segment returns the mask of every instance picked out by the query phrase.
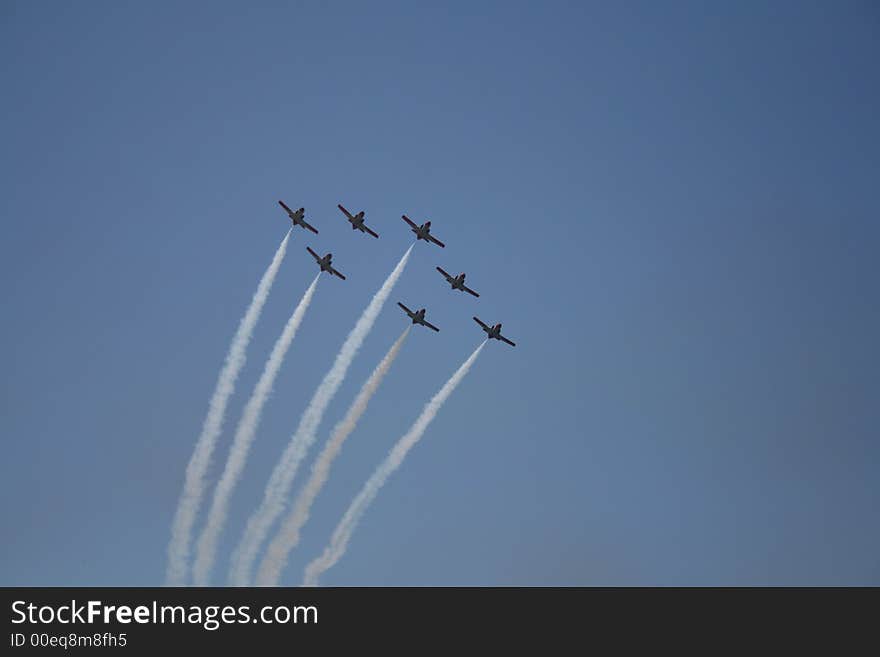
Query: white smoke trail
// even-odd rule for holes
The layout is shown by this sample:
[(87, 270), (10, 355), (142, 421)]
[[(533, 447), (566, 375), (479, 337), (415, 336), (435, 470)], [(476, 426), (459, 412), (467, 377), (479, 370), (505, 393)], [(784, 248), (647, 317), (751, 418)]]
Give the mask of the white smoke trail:
[(385, 459), (377, 468), (354, 499), (334, 531), (329, 544), (321, 555), (308, 564), (305, 570), (303, 585), (315, 586), (320, 576), (344, 555), (353, 532), (364, 513), (390, 475), (400, 466), (408, 452), (419, 440), (446, 400), (465, 376), (485, 345), (485, 340), (470, 356), (426, 405), (421, 413), (408, 431), (391, 449)]
[(331, 466), (341, 450), (345, 441), (354, 430), (406, 340), (412, 325), (409, 325), (395, 342), (370, 376), (342, 420), (336, 425), (330, 438), (311, 468), (311, 476), (294, 502), (293, 509), (270, 544), (257, 573), (256, 582), (257, 586), (276, 586), (280, 575), (286, 565), (289, 553), (298, 545), (301, 530), (309, 517), (311, 506), (328, 478)]
[(252, 394), (245, 407), (234, 437), (223, 473), (216, 487), (205, 527), (197, 543), (196, 556), (193, 569), (194, 581), (197, 586), (207, 586), (215, 558), (218, 540), (225, 524), (230, 498), (242, 472), (259, 425), (263, 408), (269, 397), (285, 356), (294, 338), (311, 300), (320, 276), (319, 272), (296, 307), (275, 344)]
[(273, 471), (267, 484), (261, 504), (250, 518), (238, 546), (233, 555), (229, 576), (230, 582), (236, 586), (247, 586), (257, 553), (273, 524), (282, 512), (299, 465), (315, 439), (318, 426), (328, 405), (344, 379), (350, 365), (407, 263), (412, 247), (410, 246), (368, 305), (343, 344), (332, 366), (316, 390), (279, 462)]
[(269, 266), (263, 275), (232, 340), (217, 382), (201, 432), (186, 470), (184, 485), (172, 525), (171, 538), (167, 549), (168, 559), (165, 582), (171, 586), (184, 585), (192, 537), (192, 530), (205, 487), (204, 479), (214, 449), (221, 430), (227, 404), (234, 390), (236, 380), (246, 360), (246, 349), (286, 252), (291, 231), (289, 230), (279, 246)]

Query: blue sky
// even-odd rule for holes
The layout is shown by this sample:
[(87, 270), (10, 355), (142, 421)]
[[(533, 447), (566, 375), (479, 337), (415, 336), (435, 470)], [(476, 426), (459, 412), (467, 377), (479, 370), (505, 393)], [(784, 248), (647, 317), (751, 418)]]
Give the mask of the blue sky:
[[(503, 324), (516, 349), (493, 341), (368, 512), (344, 559), (321, 580), (327, 585), (603, 585), (880, 584), (878, 397), (880, 100), (876, 72), (880, 15), (870, 2), (614, 3), (265, 3), (5, 2), (0, 9), (2, 290), (0, 426), (5, 453), (0, 465), (1, 584), (8, 585), (155, 585), (162, 582), (170, 524), (188, 460), (230, 338), (288, 223), (275, 201), (305, 207), (320, 236), (297, 231), (251, 345), (211, 473), (216, 478), (239, 413), (282, 326), (316, 271), (304, 247), (330, 252), (348, 280), (322, 279), (268, 405), (221, 547), (219, 574), (305, 406), (364, 306), (412, 241), (399, 215), (432, 220), (445, 251), (421, 242), (326, 416), (312, 457), (405, 323), (393, 301), (424, 307), (442, 332), (415, 331), (337, 463), (282, 581), (299, 585), (304, 565), (320, 552), (351, 498), (422, 407), (482, 339), (471, 315)], [(335, 206), (366, 212), (380, 240), (352, 232)], [(466, 273), (480, 299), (450, 291), (434, 269)]]

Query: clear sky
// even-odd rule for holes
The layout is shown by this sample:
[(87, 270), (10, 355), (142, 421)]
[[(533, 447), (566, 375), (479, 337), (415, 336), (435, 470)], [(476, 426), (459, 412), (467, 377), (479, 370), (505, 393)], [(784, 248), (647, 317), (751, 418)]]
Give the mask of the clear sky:
[[(361, 485), (433, 394), (482, 340), (472, 315), (503, 324), (516, 349), (493, 341), (367, 513), (342, 561), (322, 578), (327, 585), (553, 585), (880, 584), (880, 387), (878, 383), (880, 190), (880, 13), (873, 2), (201, 3), (7, 1), (0, 4), (0, 270), (2, 277), (0, 459), (0, 585), (158, 585), (163, 579), (169, 530), (186, 467), (229, 342), (261, 275), (290, 224), (275, 201), (305, 207), (320, 236), (297, 230), (252, 342), (211, 471), (214, 483), (240, 413), (278, 333), (317, 270), (304, 247), (332, 253), (347, 282), (324, 276), (276, 384), (222, 540), (217, 574), (224, 575), (231, 551), (305, 405), (364, 306), (412, 241), (399, 215), (431, 221), (446, 250), (421, 243), (327, 413), (306, 468), (370, 372), (406, 324), (395, 300), (427, 311), (441, 333), (416, 329), (335, 466), (281, 582), (296, 585)], [(380, 240), (352, 231), (335, 205), (366, 213)], [(467, 274), (480, 299), (450, 291), (434, 269)]]

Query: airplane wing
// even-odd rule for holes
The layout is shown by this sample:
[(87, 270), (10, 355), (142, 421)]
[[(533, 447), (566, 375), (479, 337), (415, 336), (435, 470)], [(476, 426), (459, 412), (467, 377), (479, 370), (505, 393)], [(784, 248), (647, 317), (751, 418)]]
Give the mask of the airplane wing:
[(515, 347), (516, 345), (514, 342), (502, 336), (499, 336), (499, 339), (504, 342), (510, 345)]
[(398, 301), (398, 306), (402, 308), (408, 315), (412, 316), (414, 315), (413, 311), (412, 311), (403, 304), (399, 302)]
[(445, 248), (445, 244), (440, 241), (428, 233), (427, 237), (430, 241), (436, 244), (442, 248)]
[(338, 204), (338, 208), (345, 214), (347, 218), (351, 221), (353, 220), (353, 216), (348, 212), (346, 208), (345, 208), (340, 204)]
[(452, 276), (447, 272), (438, 266), (436, 269), (439, 272), (449, 281), (452, 279)]
[(278, 202), (279, 204), (287, 213), (292, 215), (293, 213), (292, 211), (283, 201), (279, 200)]
[(415, 229), (419, 227), (409, 219), (406, 215), (402, 215), (402, 219), (412, 228)]
[(479, 293), (478, 293), (466, 286), (463, 286), (463, 290), (468, 293), (476, 297), (480, 297)]
[(309, 247), (307, 247), (307, 250), (312, 256), (315, 260), (320, 262), (321, 259), (316, 252), (315, 252)]
[(432, 324), (424, 320), (423, 325), (435, 331), (435, 332), (439, 332), (439, 328), (438, 328)]
[(489, 327), (475, 316), (472, 318), (484, 329), (488, 330), (490, 328)]
[(338, 277), (343, 280), (346, 280), (346, 277), (344, 275), (334, 268), (330, 267), (330, 272), (334, 275)]
[(364, 230), (371, 235), (376, 238), (380, 237), (379, 236), (378, 234), (365, 225), (364, 226)]
[(302, 219), (301, 225), (315, 234), (318, 234), (318, 230), (308, 223), (303, 220)]

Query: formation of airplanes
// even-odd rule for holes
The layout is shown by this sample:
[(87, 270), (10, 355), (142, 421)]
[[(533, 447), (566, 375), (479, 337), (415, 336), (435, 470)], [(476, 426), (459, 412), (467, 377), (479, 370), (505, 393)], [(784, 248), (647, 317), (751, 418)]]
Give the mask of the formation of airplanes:
[[(409, 219), (405, 214), (402, 218), (416, 236), (416, 241), (422, 240), (445, 248), (445, 244), (431, 234), (431, 220), (419, 225)], [(337, 208), (345, 215), (353, 230), (358, 230), (379, 239), (379, 235), (365, 224), (365, 211), (360, 211), (353, 215), (342, 205), (338, 203)], [(454, 276), (437, 265), (436, 269), (450, 285), (451, 289), (465, 292), (475, 297), (481, 296), (465, 284), (466, 273), (462, 272)], [(288, 215), (294, 228), (298, 226), (317, 235), (317, 229), (305, 221), (305, 209), (301, 207), (294, 212), (282, 200), (277, 201)], [(307, 251), (314, 259), (322, 272), (326, 272), (345, 281), (346, 277), (333, 266), (331, 252), (321, 257), (311, 247), (307, 247)], [(512, 346), (517, 345), (501, 333), (502, 323), (488, 325), (474, 315), (474, 320), (486, 334), (488, 339), (494, 339)], [(438, 333), (439, 328), (425, 320), (426, 309), (422, 308), (416, 311), (410, 309), (399, 301), (398, 305), (414, 323), (426, 327)]]

